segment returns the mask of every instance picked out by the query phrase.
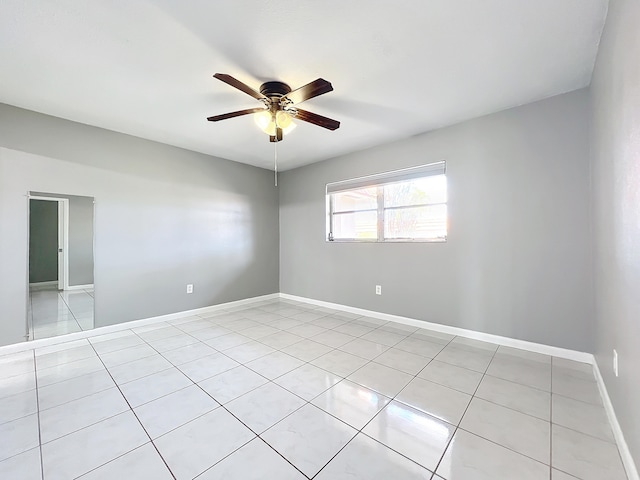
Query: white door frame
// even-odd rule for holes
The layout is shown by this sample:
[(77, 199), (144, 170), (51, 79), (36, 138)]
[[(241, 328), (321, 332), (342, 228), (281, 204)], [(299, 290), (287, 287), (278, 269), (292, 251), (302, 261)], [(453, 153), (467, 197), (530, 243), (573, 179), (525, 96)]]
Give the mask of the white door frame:
[(57, 202), (58, 206), (58, 290), (69, 290), (69, 263), (68, 252), (69, 222), (69, 199), (43, 196), (29, 195), (29, 200), (40, 200)]

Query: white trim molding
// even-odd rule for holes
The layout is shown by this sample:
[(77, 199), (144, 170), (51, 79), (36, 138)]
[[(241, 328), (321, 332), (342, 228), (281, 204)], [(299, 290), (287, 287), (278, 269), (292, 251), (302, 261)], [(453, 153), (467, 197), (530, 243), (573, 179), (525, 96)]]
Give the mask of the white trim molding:
[(68, 342), (92, 337), (114, 332), (126, 330), (138, 327), (182, 318), (195, 315), (201, 315), (229, 309), (260, 302), (280, 298), (278, 293), (264, 295), (190, 310), (152, 317), (124, 322), (80, 332), (71, 333), (53, 337), (23, 342), (4, 346), (0, 346), (0, 355), (4, 355)]
[(92, 289), (94, 288), (94, 284), (87, 284), (83, 285), (69, 285), (64, 289), (67, 290), (75, 290)]
[[(0, 346), (0, 355), (12, 353), (55, 345), (152, 324), (241, 307), (279, 298), (318, 306), (418, 327), (458, 336), (479, 340), (586, 363), (592, 364), (597, 383), (614, 435), (629, 480), (640, 480), (636, 467), (618, 421), (598, 366), (592, 354), (521, 340), (450, 326), (338, 304), (282, 293), (275, 293), (179, 312), (136, 320), (65, 335), (4, 346)], [(77, 287), (89, 288), (89, 285)]]
[(593, 354), (572, 350), (491, 334), (421, 320), (389, 314), (382, 313), (343, 305), (311, 299), (288, 294), (280, 293), (280, 298), (292, 300), (356, 314), (432, 330), (453, 335), (484, 341), (543, 354), (551, 355), (584, 363), (593, 364), (595, 360)]
[(594, 364), (595, 360), (593, 354), (516, 339), (435, 323), (338, 304), (282, 293), (275, 293), (206, 307), (147, 318), (134, 320), (81, 332), (72, 333), (54, 337), (4, 346), (0, 346), (0, 355), (65, 342), (137, 327), (194, 315), (199, 315), (278, 298), (286, 299), (361, 315), (432, 330), (440, 332), (516, 348), (590, 364)]
[(62, 289), (67, 289), (69, 281), (69, 204), (69, 198), (61, 198), (58, 203), (59, 207), (59, 212), (62, 211), (62, 232), (58, 235), (61, 236), (63, 245), (62, 248), (62, 255), (63, 263), (62, 267), (63, 271), (62, 277), (63, 283), (58, 287)]
[(620, 453), (623, 464), (629, 480), (640, 480), (639, 474), (618, 420), (616, 415), (602, 376), (597, 363), (594, 359), (593, 367), (594, 373), (605, 410), (607, 414), (612, 431)]
[(36, 288), (40, 287), (55, 286), (59, 285), (57, 280), (52, 280), (54, 281), (49, 281), (39, 282), (29, 283), (29, 287), (31, 288), (36, 287)]
[(621, 458), (629, 480), (640, 480), (634, 461), (625, 439), (596, 361), (593, 354), (556, 347), (490, 334), (404, 317), (376, 312), (358, 308), (281, 293), (280, 298), (287, 299), (342, 311), (400, 323), (473, 339), (485, 341), (497, 344), (549, 355), (585, 363), (592, 364), (596, 380)]

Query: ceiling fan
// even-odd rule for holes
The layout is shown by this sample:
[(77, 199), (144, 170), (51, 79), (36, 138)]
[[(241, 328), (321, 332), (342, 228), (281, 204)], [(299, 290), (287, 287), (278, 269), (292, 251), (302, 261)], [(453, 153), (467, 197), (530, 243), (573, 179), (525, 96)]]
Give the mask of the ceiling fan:
[(271, 142), (277, 142), (282, 141), (283, 135), (295, 127), (292, 121), (292, 117), (333, 131), (340, 127), (340, 122), (296, 107), (295, 105), (333, 90), (331, 83), (321, 78), (307, 84), (293, 91), (286, 83), (275, 81), (266, 82), (261, 85), (258, 92), (242, 82), (227, 74), (216, 73), (214, 77), (262, 102), (265, 105), (261, 108), (254, 108), (208, 117), (207, 120), (214, 122), (244, 115), (253, 114), (256, 122), (263, 131), (268, 134)]

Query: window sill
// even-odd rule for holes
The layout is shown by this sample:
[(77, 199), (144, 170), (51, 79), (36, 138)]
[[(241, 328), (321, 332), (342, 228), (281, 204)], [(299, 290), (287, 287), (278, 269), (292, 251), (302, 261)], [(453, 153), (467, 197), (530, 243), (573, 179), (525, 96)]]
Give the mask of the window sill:
[(369, 239), (337, 239), (331, 240), (325, 239), (325, 243), (377, 243), (381, 244), (390, 243), (446, 243), (448, 238), (439, 238), (437, 239), (387, 239), (383, 240)]

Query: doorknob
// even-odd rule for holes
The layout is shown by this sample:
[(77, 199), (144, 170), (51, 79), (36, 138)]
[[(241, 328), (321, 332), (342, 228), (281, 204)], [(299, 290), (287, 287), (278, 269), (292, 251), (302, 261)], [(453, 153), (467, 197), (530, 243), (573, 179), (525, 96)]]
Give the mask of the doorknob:
[(61, 248), (59, 248), (58, 251), (60, 253), (64, 250)]

